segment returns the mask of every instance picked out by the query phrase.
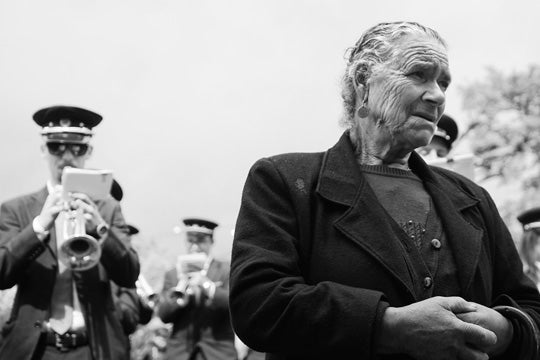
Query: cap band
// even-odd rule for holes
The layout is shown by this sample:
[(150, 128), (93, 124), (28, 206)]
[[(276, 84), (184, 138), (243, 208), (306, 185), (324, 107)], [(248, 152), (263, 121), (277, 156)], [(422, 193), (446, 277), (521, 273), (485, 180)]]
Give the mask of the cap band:
[(44, 135), (63, 133), (68, 133), (79, 134), (88, 136), (92, 136), (93, 135), (93, 131), (85, 127), (78, 127), (56, 126), (47, 126), (42, 128), (41, 134)]
[(533, 222), (526, 224), (523, 226), (524, 230), (529, 230), (537, 228), (540, 228), (540, 222)]
[(93, 134), (93, 133), (90, 129), (83, 127), (44, 127), (41, 132), (46, 142), (71, 143), (88, 143)]
[(208, 228), (196, 225), (190, 225), (185, 227), (185, 231), (188, 232), (198, 232), (211, 235), (213, 234), (213, 230), (209, 229)]
[(89, 143), (91, 137), (86, 135), (67, 133), (60, 133), (56, 134), (43, 135), (43, 137), (46, 143), (52, 143), (50, 142), (61, 143), (66, 143), (85, 144)]

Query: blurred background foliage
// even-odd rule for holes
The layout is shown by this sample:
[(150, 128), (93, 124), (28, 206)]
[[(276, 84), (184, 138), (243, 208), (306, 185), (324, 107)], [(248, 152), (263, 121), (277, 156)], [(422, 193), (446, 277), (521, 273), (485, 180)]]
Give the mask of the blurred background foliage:
[(493, 197), (517, 243), (521, 229), (515, 218), (521, 211), (540, 204), (540, 65), (534, 64), (522, 70), (506, 73), (493, 68), (488, 68), (484, 77), (461, 88), (463, 107), (466, 116), (460, 141), (467, 144), (476, 157), (476, 181), (487, 189)]

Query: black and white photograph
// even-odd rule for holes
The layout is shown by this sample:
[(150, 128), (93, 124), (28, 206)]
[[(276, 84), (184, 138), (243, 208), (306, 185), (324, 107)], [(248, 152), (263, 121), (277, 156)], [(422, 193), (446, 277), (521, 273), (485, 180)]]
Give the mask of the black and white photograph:
[(0, 119), (2, 125), (0, 207), (0, 360), (486, 360), (540, 360), (540, 2), (536, 0), (451, 1), (257, 0), (129, 0), (5, 0), (0, 2)]

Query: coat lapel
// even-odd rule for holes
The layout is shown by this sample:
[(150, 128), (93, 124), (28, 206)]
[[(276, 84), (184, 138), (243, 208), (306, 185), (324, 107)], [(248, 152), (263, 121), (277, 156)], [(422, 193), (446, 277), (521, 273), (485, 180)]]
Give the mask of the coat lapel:
[[(389, 216), (379, 203), (376, 196), (359, 170), (349, 138), (348, 132), (345, 132), (336, 145), (325, 154), (317, 188), (317, 192), (326, 199), (346, 206), (341, 217), (334, 223), (335, 227), (348, 238), (357, 244), (379, 261), (408, 291), (414, 298), (414, 285), (410, 277), (405, 253), (408, 249), (400, 239), (401, 233), (395, 222), (389, 220)], [(413, 152), (409, 161), (410, 167), (422, 180), (427, 191), (431, 196), (442, 222), (443, 228), (453, 253), (458, 271), (458, 278), (463, 294), (469, 293), (480, 258), (483, 230), (473, 226), (466, 219), (465, 213), (480, 201), (464, 191), (454, 183), (434, 173), (419, 156)]]
[(348, 207), (344, 209), (344, 213), (335, 221), (334, 226), (349, 239), (373, 256), (410, 294), (414, 299), (414, 286), (410, 277), (403, 245), (399, 238), (399, 234), (392, 221), (388, 221), (388, 215), (379, 203), (376, 196), (359, 170), (349, 138), (348, 132), (345, 132), (337, 144), (326, 153), (321, 170), (317, 190), (319, 194), (327, 200), (342, 204)]
[[(483, 230), (472, 225), (466, 220), (465, 212), (472, 207), (476, 206), (479, 200), (462, 190), (454, 184), (450, 182), (443, 177), (437, 176), (425, 163), (418, 154), (413, 153), (409, 162), (411, 167), (422, 179), (427, 190), (430, 194), (443, 224), (443, 228), (452, 250), (457, 267), (460, 286), (463, 294), (468, 294), (470, 290), (478, 265), (480, 257), (483, 234)], [(447, 191), (451, 189), (454, 191)]]

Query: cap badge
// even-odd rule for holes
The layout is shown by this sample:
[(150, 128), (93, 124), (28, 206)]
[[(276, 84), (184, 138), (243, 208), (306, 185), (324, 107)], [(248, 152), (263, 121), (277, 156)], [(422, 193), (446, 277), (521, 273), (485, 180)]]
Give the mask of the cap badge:
[(70, 127), (71, 125), (71, 120), (69, 119), (67, 119), (63, 118), (65, 119), (60, 119), (59, 122), (60, 126), (65, 127)]

